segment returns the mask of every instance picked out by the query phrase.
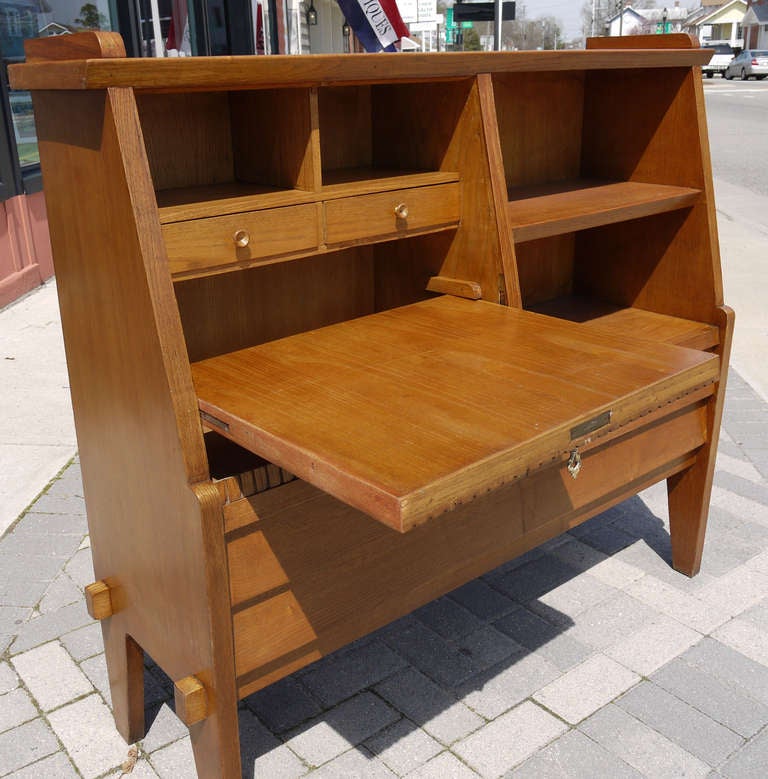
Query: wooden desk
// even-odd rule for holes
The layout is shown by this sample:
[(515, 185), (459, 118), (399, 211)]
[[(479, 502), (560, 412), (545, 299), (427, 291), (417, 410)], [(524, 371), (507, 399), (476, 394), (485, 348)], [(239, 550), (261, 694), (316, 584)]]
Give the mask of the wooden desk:
[(699, 66), (710, 57), (683, 34), (590, 41), (587, 51), (126, 60), (120, 37), (106, 32), (27, 41), (28, 63), (9, 67), (12, 87), (32, 90), (97, 582), (86, 589), (90, 612), (102, 622), (115, 721), (128, 742), (144, 736), (142, 652), (147, 651), (176, 684), (177, 712), (188, 725), (200, 776), (240, 777), (237, 700), (420, 606), (663, 479), (667, 479), (673, 566), (691, 576), (700, 566), (734, 315), (724, 306)]

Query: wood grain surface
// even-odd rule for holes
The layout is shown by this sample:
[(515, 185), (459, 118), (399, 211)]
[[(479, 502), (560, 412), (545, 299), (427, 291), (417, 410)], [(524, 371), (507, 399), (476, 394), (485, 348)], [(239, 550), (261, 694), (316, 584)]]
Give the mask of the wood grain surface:
[(612, 411), (612, 426), (618, 426), (698, 386), (713, 382), (719, 373), (717, 357), (677, 347), (613, 337), (528, 312), (445, 296), (193, 364), (193, 375), (202, 410), (226, 424), (224, 435), (402, 532), (567, 451), (572, 427), (606, 410)]

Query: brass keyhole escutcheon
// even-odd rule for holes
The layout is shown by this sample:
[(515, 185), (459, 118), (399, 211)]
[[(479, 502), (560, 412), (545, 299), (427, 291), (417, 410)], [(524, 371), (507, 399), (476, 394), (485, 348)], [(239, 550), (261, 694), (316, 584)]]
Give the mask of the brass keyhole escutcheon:
[(571, 477), (575, 480), (579, 475), (582, 465), (581, 457), (577, 449), (574, 449), (571, 453), (567, 465), (567, 469)]
[(403, 220), (407, 219), (409, 215), (409, 209), (405, 203), (400, 203), (395, 206), (394, 211), (396, 217)]
[(241, 229), (235, 232), (233, 238), (235, 245), (240, 248), (244, 248), (248, 246), (250, 242), (250, 236), (247, 230)]

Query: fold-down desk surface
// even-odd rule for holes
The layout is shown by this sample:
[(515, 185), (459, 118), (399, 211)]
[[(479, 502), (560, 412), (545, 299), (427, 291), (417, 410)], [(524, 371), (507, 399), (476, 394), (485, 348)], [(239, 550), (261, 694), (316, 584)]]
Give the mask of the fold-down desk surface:
[(594, 334), (574, 323), (489, 303), (445, 296), (349, 321), (194, 363), (192, 370), (200, 408), (208, 422), (236, 442), (401, 532), (567, 453), (585, 436), (579, 429), (599, 425), (596, 435), (624, 424), (718, 378), (719, 359), (714, 355), (681, 347)]

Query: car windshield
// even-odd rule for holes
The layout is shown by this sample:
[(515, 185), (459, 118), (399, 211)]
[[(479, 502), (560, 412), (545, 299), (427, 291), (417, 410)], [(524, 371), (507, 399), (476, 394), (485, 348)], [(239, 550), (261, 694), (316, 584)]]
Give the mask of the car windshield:
[(707, 48), (713, 48), (715, 54), (732, 54), (733, 52), (732, 48), (727, 45), (714, 45)]
[(759, 51), (754, 51), (752, 52), (752, 56), (757, 57), (768, 57), (768, 50), (761, 50)]

